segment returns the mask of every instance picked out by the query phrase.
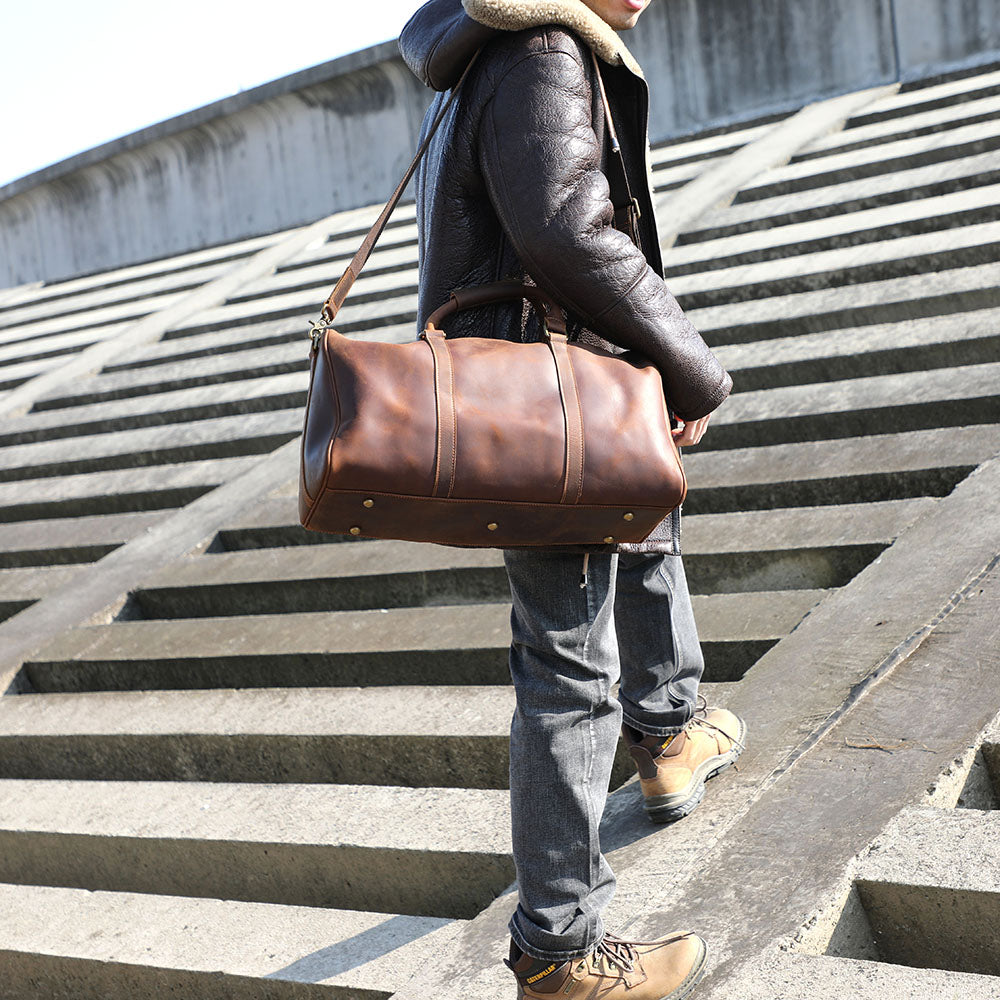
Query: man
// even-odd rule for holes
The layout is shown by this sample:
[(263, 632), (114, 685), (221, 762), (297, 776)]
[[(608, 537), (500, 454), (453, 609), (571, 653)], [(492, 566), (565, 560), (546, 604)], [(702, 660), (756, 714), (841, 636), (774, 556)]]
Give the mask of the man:
[[(409, 68), (438, 93), (424, 122), (424, 131), (471, 62), (456, 99), (433, 138), (416, 178), (420, 262), (419, 325), (456, 288), (512, 278), (539, 285), (567, 310), (570, 336), (614, 350), (635, 350), (661, 371), (679, 445), (697, 445), (713, 411), (728, 395), (732, 382), (664, 285), (648, 172), (648, 91), (640, 70), (615, 31), (633, 27), (650, 0), (463, 0), (430, 0), (412, 17), (399, 40)], [(697, 687), (704, 668), (679, 551), (679, 514), (674, 514), (641, 545), (610, 545), (590, 553), (526, 550), (505, 551), (513, 601), (510, 664), (518, 702), (511, 728), (511, 813), (519, 902), (511, 921), (510, 966), (525, 997), (679, 1000), (692, 990), (705, 969), (705, 942), (685, 931), (651, 943), (626, 942), (605, 932), (601, 914), (613, 895), (616, 880), (600, 850), (599, 831), (619, 729), (638, 765), (646, 811), (654, 821), (675, 821), (699, 804), (706, 779), (731, 764), (742, 750), (746, 726), (730, 712), (697, 706)], [(500, 304), (455, 315), (449, 334), (534, 339), (534, 318)], [(603, 81), (622, 156), (613, 148), (601, 93)], [(621, 672), (618, 698), (609, 692)]]

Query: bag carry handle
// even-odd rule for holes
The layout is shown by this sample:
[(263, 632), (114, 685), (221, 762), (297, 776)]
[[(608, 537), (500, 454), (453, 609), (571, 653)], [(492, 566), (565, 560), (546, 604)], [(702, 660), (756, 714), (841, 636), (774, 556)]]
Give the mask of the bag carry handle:
[(528, 300), (536, 311), (546, 337), (551, 332), (566, 335), (566, 319), (564, 311), (556, 304), (554, 300), (538, 287), (524, 284), (514, 279), (502, 281), (454, 290), (447, 301), (428, 317), (425, 332), (440, 328), (441, 322), (449, 316), (461, 310), (518, 299)]

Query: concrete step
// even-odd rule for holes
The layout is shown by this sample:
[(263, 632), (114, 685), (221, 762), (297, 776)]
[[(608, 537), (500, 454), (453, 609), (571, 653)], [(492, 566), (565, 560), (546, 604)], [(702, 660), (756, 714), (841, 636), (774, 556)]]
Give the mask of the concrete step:
[[(170, 332), (170, 337), (184, 337), (225, 327), (233, 329), (246, 324), (292, 317), (308, 322), (316, 316), (329, 290), (323, 286), (225, 305), (206, 310)], [(411, 282), (402, 282), (396, 274), (360, 278), (338, 317), (337, 329), (343, 332), (411, 322), (417, 311), (416, 285)]]
[(154, 297), (146, 297), (93, 308), (80, 313), (63, 315), (52, 309), (42, 318), (18, 325), (0, 333), (0, 342), (10, 342), (7, 337), (20, 339), (46, 337), (92, 329), (96, 327), (135, 321), (155, 311), (167, 308), (179, 302), (189, 291), (170, 291)]
[(967, 313), (775, 339), (766, 342), (766, 349), (758, 343), (729, 345), (717, 348), (715, 352), (720, 361), (733, 375), (735, 392), (810, 384), (996, 362), (1000, 355), (1000, 336), (997, 332), (995, 309), (986, 309)]
[(884, 433), (913, 431), (957, 425), (1000, 424), (1000, 363), (993, 363), (847, 379), (841, 381), (779, 387), (736, 394), (719, 409), (704, 440), (706, 448), (691, 457), (705, 453), (705, 449), (717, 450), (762, 444), (839, 438), (870, 433), (873, 428)]
[(1000, 834), (1000, 811), (948, 810), (919, 807), (904, 810), (864, 856), (855, 873), (855, 886), (880, 959), (898, 965), (928, 967), (1000, 977), (1000, 952), (996, 928), (1000, 917), (1000, 860), (996, 848)]
[(80, 566), (57, 565), (20, 568), (0, 569), (0, 621), (5, 620), (27, 607), (56, 588), (69, 582), (80, 570)]
[[(983, 741), (979, 749), (979, 753), (992, 793), (993, 802), (1000, 807), (1000, 717), (985, 732)], [(991, 798), (985, 788), (983, 797), (987, 802)], [(977, 777), (982, 776), (981, 772)]]
[(1000, 184), (990, 184), (982, 187), (846, 213), (762, 230), (754, 229), (740, 234), (690, 243), (670, 249), (665, 276), (675, 290), (677, 276), (694, 273), (702, 275), (702, 283), (708, 284), (708, 275), (721, 270), (717, 283), (734, 283), (726, 276), (730, 267), (781, 260), (839, 249), (851, 248), (925, 234), (934, 234), (937, 239), (944, 230), (996, 221), (1000, 205)]
[(692, 136), (685, 136), (654, 144), (651, 149), (650, 160), (657, 167), (679, 162), (691, 162), (725, 156), (766, 134), (787, 115), (779, 114), (749, 122), (700, 132)]
[(0, 369), (0, 391), (15, 388), (58, 363), (56, 359), (40, 359), (27, 362), (11, 364)]
[(18, 521), (59, 519), (94, 514), (105, 514), (157, 510), (185, 505), (221, 483), (247, 469), (257, 461), (256, 455), (153, 467), (142, 471), (130, 469), (0, 483), (0, 520), (11, 522)]
[(782, 294), (779, 287), (773, 297), (691, 310), (690, 317), (711, 346), (760, 341), (848, 327), (860, 327), (1000, 307), (1000, 294), (997, 290), (1000, 277), (1000, 264), (983, 264), (928, 274), (861, 283), (845, 289), (833, 288)]
[[(125, 621), (73, 629), (48, 644), (24, 664), (24, 674), (37, 691), (48, 692), (236, 687), (296, 687), (419, 684), (503, 685), (508, 683), (509, 605), (495, 604), (154, 621)], [(780, 593), (695, 596), (693, 602), (706, 662), (706, 681), (737, 681), (762, 654), (791, 630), (828, 591), (797, 590)]]
[(114, 362), (105, 365), (100, 371), (107, 373), (161, 364), (165, 359), (180, 360), (196, 357), (213, 357), (226, 353), (238, 352), (266, 346), (294, 342), (307, 342), (307, 325), (299, 319), (266, 320), (241, 327), (239, 338), (234, 338), (232, 331), (224, 328), (180, 338), (169, 336), (173, 331), (156, 343), (126, 348)]
[(683, 275), (670, 281), (671, 288), (685, 310), (702, 309), (717, 305), (760, 300), (779, 294), (794, 294), (827, 289), (845, 289), (852, 286), (993, 263), (1000, 245), (1000, 223), (992, 221), (913, 235), (907, 235), (840, 248), (801, 253), (790, 257), (743, 264), (705, 273)]
[(4, 779), (0, 784), (5, 809), (0, 820), (0, 880), (11, 883), (191, 896), (461, 918), (473, 917), (515, 879), (510, 849), (508, 793), (504, 790), (305, 784), (231, 784), (227, 783), (66, 781)]
[(924, 166), (902, 166), (892, 173), (837, 183), (809, 190), (751, 198), (739, 193), (731, 204), (708, 211), (699, 218), (696, 228), (679, 235), (676, 248), (703, 241), (723, 239), (754, 231), (779, 230), (783, 227), (945, 195), (995, 184), (1000, 180), (995, 155), (992, 151), (960, 157)]
[[(158, 393), (156, 384), (118, 386), (114, 384), (104, 385), (102, 377), (95, 378), (69, 390), (65, 386), (57, 388), (36, 403), (32, 415), (42, 411), (73, 408), (118, 400), (129, 400), (136, 413), (166, 407), (177, 410), (177, 403), (187, 403), (188, 407), (202, 406), (214, 396), (226, 401), (242, 400), (268, 391), (287, 392), (293, 387), (308, 387), (308, 375), (303, 371), (286, 374), (244, 379), (219, 384), (197, 385), (190, 388)], [(147, 397), (154, 397), (150, 402)]]
[(303, 416), (301, 409), (288, 409), (265, 413), (217, 418), (151, 428), (123, 430), (97, 435), (82, 436), (0, 448), (0, 482), (73, 475), (119, 469), (132, 469), (219, 458), (267, 453), (301, 433)]
[(687, 456), (686, 469), (690, 482), (698, 484), (690, 493), (684, 509), (701, 514), (792, 506), (819, 506), (923, 496), (944, 496), (975, 467), (996, 453), (999, 439), (996, 426), (985, 425), (843, 439), (756, 447), (722, 453), (709, 452)]
[(308, 376), (305, 372), (255, 379), (214, 386), (204, 386), (130, 399), (76, 403), (76, 399), (85, 399), (86, 395), (43, 403), (43, 409), (7, 419), (0, 435), (0, 442), (9, 445), (143, 427), (152, 427), (248, 413), (258, 413), (304, 406), (308, 385)]
[(375, 541), (364, 544), (321, 547), (310, 546), (203, 555), (180, 561), (146, 582), (133, 596), (143, 617), (154, 619), (199, 618), (233, 615), (357, 610), (437, 605), (476, 604), (509, 600), (509, 585), (499, 549), (467, 549), (394, 541)]
[[(829, 588), (842, 585), (900, 532), (935, 503), (930, 497), (890, 501), (829, 506), (762, 510), (685, 516), (683, 526), (684, 567), (693, 592), (733, 593), (742, 591)], [(243, 518), (219, 532), (212, 547), (234, 552), (356, 541), (349, 536), (338, 536), (300, 530), (293, 497), (268, 499), (254, 506)]]
[(813, 189), (926, 165), (939, 163), (993, 151), (1000, 147), (1000, 138), (992, 120), (959, 127), (942, 134), (935, 133), (903, 139), (840, 153), (833, 151), (826, 156), (775, 168), (761, 177), (759, 181), (741, 191), (739, 195), (740, 200), (746, 201)]
[[(507, 788), (508, 784), (508, 745), (514, 693), (510, 686), (433, 686), (346, 688), (283, 688), (14, 695), (0, 698), (0, 778), (366, 784), (417, 787)], [(634, 766), (622, 743), (612, 772), (611, 787), (618, 787), (634, 773)], [(732, 684), (706, 684), (701, 689), (712, 705), (724, 705)]]
[(50, 319), (55, 315), (62, 317), (82, 317), (108, 307), (133, 305), (147, 312), (156, 311), (163, 296), (192, 290), (219, 276), (233, 266), (233, 262), (224, 260), (136, 279), (128, 282), (116, 282), (62, 296), (55, 302), (50, 298), (29, 302), (0, 311), (0, 338), (6, 329)]
[(464, 921), (443, 918), (211, 899), (19, 885), (0, 885), (0, 948), (5, 970), (0, 995), (6, 1000), (104, 1000), (114, 997), (149, 1000), (169, 995), (197, 997), (201, 1000), (319, 1000), (387, 1000), (419, 970), (435, 960), (445, 945), (464, 925)]
[[(672, 287), (686, 309), (766, 294), (752, 291), (754, 283), (786, 283), (793, 292), (798, 284), (805, 288), (874, 280), (937, 269), (942, 266), (969, 265), (993, 260), (987, 248), (995, 242), (995, 228), (987, 224), (996, 217), (996, 205), (991, 212), (989, 187), (979, 203), (966, 191), (951, 196), (954, 205), (927, 205), (927, 213), (945, 216), (934, 221), (927, 234), (902, 237), (887, 208), (873, 214), (886, 216), (885, 232), (877, 243), (873, 237), (843, 241), (819, 235), (800, 240), (794, 255), (777, 265), (774, 259), (785, 256), (778, 247), (769, 246), (750, 255), (763, 258), (759, 263), (741, 258), (738, 248), (717, 248), (715, 269), (726, 263), (728, 269), (700, 275), (691, 274), (692, 265), (683, 266), (683, 275), (673, 278)], [(399, 297), (411, 294), (416, 282), (415, 259), (411, 267), (385, 274), (363, 275), (348, 303), (374, 306), (383, 301), (388, 309), (396, 311)], [(279, 284), (230, 302), (224, 309), (252, 301), (264, 310), (292, 293), (291, 279), (285, 279), (286, 289)], [(306, 280), (310, 271), (298, 275), (297, 292), (321, 300), (331, 277), (323, 268), (310, 285)], [(941, 234), (949, 226), (963, 221), (982, 225), (966, 225), (954, 233)], [(830, 228), (829, 222), (809, 224), (813, 232)], [(366, 314), (372, 321), (378, 317), (371, 308)], [(859, 220), (858, 228), (863, 229), (870, 220)], [(750, 234), (758, 244), (763, 241), (759, 234)], [(345, 310), (345, 320), (349, 322), (352, 316)], [(796, 237), (789, 233), (789, 241), (794, 244)], [(675, 265), (670, 273), (679, 274)]]
[(10, 331), (7, 340), (0, 349), (0, 374), (5, 368), (36, 360), (50, 360), (62, 358), (75, 353), (92, 344), (109, 338), (122, 331), (128, 326), (128, 322), (98, 323), (85, 329), (65, 333), (47, 334), (21, 334), (17, 331)]
[(924, 86), (917, 82), (906, 85), (897, 93), (877, 100), (849, 120), (844, 127), (846, 132), (876, 122), (899, 116), (941, 108), (1000, 93), (1000, 72), (985, 69), (970, 76), (965, 76)]
[(171, 392), (192, 387), (217, 384), (300, 371), (309, 371), (309, 344), (299, 328), (293, 341), (179, 361), (170, 356), (159, 360), (157, 364), (98, 374), (88, 381), (88, 391), (96, 399), (121, 398)]
[[(129, 352), (124, 350), (118, 363), (103, 366), (102, 372), (107, 374), (177, 363), (194, 359), (211, 360), (229, 354), (240, 354), (269, 347), (298, 347), (307, 342), (304, 333), (305, 326), (300, 319), (265, 320), (240, 327), (236, 331), (225, 329), (196, 334), (180, 339), (173, 338)], [(394, 342), (410, 341), (416, 336), (415, 317), (409, 317), (405, 323), (375, 328), (369, 332), (363, 329), (346, 331), (354, 338)]]
[(0, 309), (9, 308), (29, 299), (42, 287), (42, 281), (35, 281), (9, 287), (0, 290)]
[[(222, 326), (256, 322), (265, 316), (293, 315), (308, 310), (317, 304), (332, 279), (328, 266), (324, 264), (270, 277), (232, 300), (226, 305), (203, 315), (195, 322), (197, 326), (209, 325)], [(410, 268), (400, 250), (395, 249), (392, 268), (367, 272), (358, 282), (344, 312), (343, 325), (349, 329), (359, 316), (368, 324), (386, 321), (381, 313), (387, 310), (395, 316), (400, 312), (400, 302), (411, 297), (415, 286), (415, 259), (409, 260)], [(980, 205), (971, 204), (968, 209), (973, 219), (994, 218)], [(944, 206), (929, 206), (929, 212), (944, 212), (959, 211)], [(407, 317), (413, 314), (412, 305), (404, 310)], [(370, 307), (384, 304), (384, 310)], [(357, 317), (352, 311), (358, 309)]]
[(909, 968), (900, 965), (838, 958), (797, 955), (774, 951), (740, 976), (737, 982), (728, 981), (724, 993), (708, 994), (709, 1000), (737, 996), (742, 1000), (892, 1000), (928, 1000), (932, 998), (960, 998), (964, 1000), (997, 1000), (998, 984), (994, 977), (925, 968)]
[(29, 286), (15, 299), (3, 304), (12, 308), (27, 302), (48, 301), (52, 303), (100, 288), (108, 288), (168, 273), (225, 261), (234, 262), (279, 241), (291, 231), (282, 231), (157, 259), (107, 271), (98, 272), (49, 284)]
[[(177, 563), (145, 582), (133, 596), (140, 611), (148, 618), (178, 618), (435, 605), (508, 600), (508, 585), (500, 552), (390, 541), (374, 541), (359, 545), (269, 547), (200, 555)], [(843, 585), (880, 552), (933, 501), (920, 499), (884, 503), (697, 516), (684, 520), (684, 566), (693, 593), (724, 593), (790, 589), (823, 589)], [(268, 504), (288, 531), (322, 540), (332, 537), (302, 532), (294, 516), (293, 498)]]
[[(308, 290), (318, 293), (318, 301), (322, 302), (345, 269), (361, 241), (359, 236), (356, 243), (348, 242), (351, 248), (333, 257), (327, 255), (313, 263), (298, 261), (277, 270), (272, 274), (244, 286), (239, 293), (226, 300), (228, 304), (248, 302), (280, 294)], [(372, 278), (405, 272), (416, 273), (417, 263), (417, 228), (414, 223), (403, 231), (394, 230), (392, 242), (383, 246), (380, 241), (365, 267), (362, 277), (354, 287), (364, 294), (364, 284), (369, 283)]]
[(101, 515), (0, 524), (0, 568), (7, 569), (21, 567), (62, 565), (95, 561), (125, 542), (153, 526), (166, 515), (160, 510), (119, 514)]
[(853, 120), (850, 127), (814, 140), (793, 156), (791, 162), (798, 163), (897, 141), (906, 138), (935, 135), (947, 143), (949, 131), (995, 121), (1000, 116), (1000, 96), (996, 93), (966, 94), (966, 100), (944, 103), (938, 102), (932, 107), (911, 106), (905, 115), (900, 114), (863, 121)]
[[(515, 694), (510, 686), (403, 686), (394, 687), (296, 688), (34, 694), (0, 697), (0, 778), (329, 783), (392, 785), (419, 787), (505, 788), (508, 784), (508, 741)], [(626, 766), (617, 783), (632, 773)]]

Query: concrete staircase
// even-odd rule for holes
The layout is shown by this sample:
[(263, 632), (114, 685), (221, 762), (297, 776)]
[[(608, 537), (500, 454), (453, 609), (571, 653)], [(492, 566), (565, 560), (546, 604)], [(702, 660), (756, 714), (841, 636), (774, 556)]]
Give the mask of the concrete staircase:
[[(513, 700), (506, 668), (508, 593), (499, 554), (388, 542), (346, 542), (300, 530), (294, 507), (295, 450), (306, 386), (306, 326), (380, 206), (293, 231), (53, 285), (0, 292), (0, 645), (0, 828), (0, 997), (214, 996), (383, 998), (410, 988), (479, 925), (514, 879), (508, 836), (506, 740)], [(659, 146), (651, 156), (664, 231), (699, 179), (740, 189), (732, 203), (706, 208), (666, 252), (668, 284), (735, 377), (736, 391), (686, 462), (692, 487), (685, 509), (685, 559), (707, 657), (706, 692), (712, 701), (759, 704), (751, 735), (764, 741), (773, 663), (825, 620), (829, 642), (858, 631), (850, 589), (933, 516), (953, 490), (1000, 451), (1000, 166), (1000, 69), (855, 96), (846, 122), (839, 103)], [(340, 317), (341, 331), (395, 342), (412, 338), (416, 299), (416, 237), (412, 205), (399, 210)], [(942, 894), (997, 892), (995, 868), (931, 876)], [(829, 710), (820, 703), (801, 708), (780, 737), (792, 746)], [(777, 131), (800, 140), (789, 162), (767, 161)], [(481, 980), (482, 996), (509, 994), (504, 969)], [(957, 855), (989, 832), (947, 829)], [(629, 786), (612, 799), (611, 820), (638, 806)], [(681, 851), (682, 827), (655, 834), (661, 850)], [(961, 966), (939, 959), (946, 970), (998, 975), (976, 959)], [(829, 688), (850, 689), (855, 665), (848, 662)], [(857, 848), (835, 840), (829, 852), (845, 865)], [(622, 900), (636, 900), (642, 891), (622, 872)], [(613, 785), (630, 777), (626, 757), (619, 755)], [(895, 945), (881, 944), (883, 957), (900, 964)], [(791, 963), (849, 961), (796, 955)]]

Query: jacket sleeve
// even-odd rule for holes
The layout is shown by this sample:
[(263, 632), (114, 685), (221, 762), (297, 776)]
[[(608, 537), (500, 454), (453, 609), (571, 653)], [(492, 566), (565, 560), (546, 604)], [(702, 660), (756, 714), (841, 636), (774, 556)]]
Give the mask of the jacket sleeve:
[(733, 382), (639, 249), (622, 233), (615, 229), (608, 181), (600, 167), (600, 148), (592, 121), (591, 84), (583, 65), (572, 55), (556, 48), (528, 53), (499, 79), (481, 120), (479, 140), (480, 167), (496, 213), (519, 258), (536, 283), (578, 315), (590, 329), (612, 343), (644, 355), (661, 371), (668, 403), (683, 420), (694, 420), (711, 412), (727, 398)]

